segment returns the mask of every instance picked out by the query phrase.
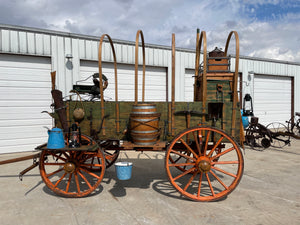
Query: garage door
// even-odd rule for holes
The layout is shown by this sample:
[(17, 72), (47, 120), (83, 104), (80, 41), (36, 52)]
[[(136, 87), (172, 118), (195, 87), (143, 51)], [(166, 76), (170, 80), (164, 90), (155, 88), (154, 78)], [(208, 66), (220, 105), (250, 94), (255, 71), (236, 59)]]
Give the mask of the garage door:
[(187, 102), (192, 102), (194, 99), (194, 88), (195, 70), (190, 69), (186, 69), (185, 71), (184, 88), (184, 95), (185, 93), (184, 100)]
[[(158, 67), (146, 67), (145, 83), (145, 101), (166, 101), (166, 68)], [(117, 68), (118, 72), (118, 85), (119, 95), (118, 97), (119, 101), (134, 101), (134, 66), (132, 65), (118, 64)], [(114, 67), (113, 63), (102, 63), (103, 69), (102, 73), (108, 78), (109, 85), (108, 86), (104, 93), (104, 98), (109, 101), (110, 100), (115, 100), (114, 92), (115, 88)], [(83, 80), (98, 71), (98, 63), (93, 61), (81, 61), (80, 66), (80, 79)], [(139, 67), (139, 102), (142, 98), (142, 67)], [(84, 82), (79, 83), (92, 84), (92, 79), (88, 79), (88, 80)]]
[(0, 54), (0, 108), (1, 112), (0, 117), (0, 153), (18, 152), (25, 151), (30, 151), (47, 140), (47, 134), (46, 130), (43, 126), (51, 127), (52, 121), (50, 117), (46, 114), (42, 114), (41, 111), (45, 110), (50, 111), (49, 107), (51, 103), (51, 97), (50, 88), (51, 90), (50, 73), (51, 67), (50, 58), (23, 56)]
[(290, 77), (276, 76), (258, 75), (254, 75), (254, 96), (253, 101), (254, 115), (259, 118), (259, 122), (264, 125), (266, 125), (272, 122), (279, 122), (283, 123), (291, 117), (291, 104), (292, 106), (291, 98), (292, 94), (291, 92), (292, 82)]

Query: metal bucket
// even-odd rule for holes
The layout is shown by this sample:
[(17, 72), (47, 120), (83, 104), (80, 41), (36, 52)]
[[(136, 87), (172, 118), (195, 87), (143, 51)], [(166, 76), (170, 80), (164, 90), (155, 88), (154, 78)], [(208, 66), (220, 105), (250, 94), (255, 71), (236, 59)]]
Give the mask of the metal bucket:
[(48, 139), (47, 148), (51, 149), (55, 149), (64, 148), (65, 146), (64, 138), (63, 135), (63, 131), (59, 128), (53, 128), (52, 130), (48, 130)]
[(249, 121), (248, 116), (244, 116), (243, 114), (243, 110), (241, 110), (242, 122), (244, 129), (246, 129), (249, 125)]
[(130, 115), (130, 133), (133, 143), (140, 145), (152, 145), (156, 143), (158, 139), (159, 135), (159, 125), (160, 113), (157, 113), (155, 104), (144, 103), (140, 103), (140, 104), (133, 105), (132, 111)]
[(116, 163), (115, 164), (115, 165), (117, 176), (119, 180), (129, 180), (131, 178), (132, 170), (132, 162), (118, 162)]

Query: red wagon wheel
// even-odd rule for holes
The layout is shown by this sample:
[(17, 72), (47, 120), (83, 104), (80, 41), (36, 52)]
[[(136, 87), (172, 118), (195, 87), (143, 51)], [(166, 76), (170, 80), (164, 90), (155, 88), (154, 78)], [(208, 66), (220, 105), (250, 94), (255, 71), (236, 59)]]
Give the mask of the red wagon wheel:
[(223, 198), (233, 191), (240, 182), (243, 172), (244, 161), (242, 153), (236, 142), (223, 131), (219, 129), (210, 127), (196, 127), (185, 130), (175, 137), (168, 147), (166, 152), (165, 163), (166, 171), (171, 184), (183, 195), (195, 201), (214, 201)]
[(68, 197), (84, 197), (96, 190), (103, 178), (105, 170), (105, 160), (103, 152), (99, 148), (95, 151), (80, 151), (72, 150), (74, 151), (54, 150), (43, 150), (40, 157), (40, 163), (39, 167), (41, 176), (46, 185), (55, 193), (61, 196)]

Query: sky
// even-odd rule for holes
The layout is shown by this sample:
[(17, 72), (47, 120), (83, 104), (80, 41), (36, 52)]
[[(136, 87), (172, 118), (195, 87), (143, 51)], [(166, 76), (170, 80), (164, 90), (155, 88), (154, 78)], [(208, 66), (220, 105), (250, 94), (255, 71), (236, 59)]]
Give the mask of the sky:
[[(176, 37), (176, 47), (194, 49), (196, 45), (196, 30), (205, 31), (207, 36), (208, 52), (217, 47), (224, 49), (228, 34), (234, 30), (238, 32), (240, 41), (240, 55), (289, 61), (300, 62), (300, 0), (106, 0), (0, 0), (0, 23), (68, 32), (87, 35), (100, 36), (105, 33), (110, 35), (112, 39), (134, 41), (137, 30), (142, 29), (146, 43), (170, 46), (173, 32)], [(234, 40), (230, 40), (230, 46), (234, 48)]]

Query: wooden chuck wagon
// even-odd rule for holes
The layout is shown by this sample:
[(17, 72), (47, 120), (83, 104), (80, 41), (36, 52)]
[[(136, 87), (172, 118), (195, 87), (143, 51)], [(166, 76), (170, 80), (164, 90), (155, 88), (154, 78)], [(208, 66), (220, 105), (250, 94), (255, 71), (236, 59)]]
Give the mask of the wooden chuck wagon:
[[(224, 198), (236, 188), (242, 178), (244, 162), (242, 153), (238, 143), (242, 143), (244, 138), (237, 92), (237, 81), (239, 58), (239, 43), (238, 34), (234, 31), (229, 34), (224, 52), (217, 48), (207, 55), (206, 33), (197, 31), (196, 59), (195, 67), (194, 102), (175, 102), (175, 35), (172, 36), (172, 69), (171, 102), (166, 96), (166, 102), (145, 102), (145, 50), (143, 33), (139, 30), (136, 35), (135, 54), (135, 79), (134, 102), (124, 102), (118, 100), (118, 84), (116, 56), (113, 43), (110, 37), (106, 34), (101, 37), (99, 47), (99, 74), (94, 75), (93, 83), (100, 86), (74, 85), (72, 91), (79, 96), (84, 93), (93, 94), (91, 101), (63, 100), (61, 92), (55, 89), (55, 73), (52, 73), (52, 95), (54, 100), (56, 125), (64, 130), (65, 147), (57, 149), (49, 149), (46, 144), (37, 147), (41, 152), (39, 156), (39, 167), (41, 176), (46, 185), (58, 195), (66, 197), (84, 197), (96, 190), (103, 178), (106, 169), (115, 163), (120, 151), (165, 151), (165, 167), (168, 178), (173, 187), (184, 196), (195, 201), (213, 201)], [(115, 92), (114, 101), (104, 101), (104, 93), (108, 80), (102, 73), (102, 45), (105, 38), (109, 40), (114, 60)], [(142, 47), (143, 70), (142, 97), (140, 102), (138, 96), (138, 51)], [(236, 39), (235, 72), (230, 72), (230, 58), (227, 53), (232, 34)], [(203, 45), (203, 56), (199, 56)], [(98, 97), (100, 101), (94, 101)]]

